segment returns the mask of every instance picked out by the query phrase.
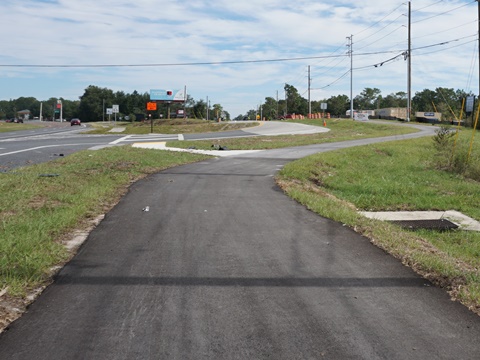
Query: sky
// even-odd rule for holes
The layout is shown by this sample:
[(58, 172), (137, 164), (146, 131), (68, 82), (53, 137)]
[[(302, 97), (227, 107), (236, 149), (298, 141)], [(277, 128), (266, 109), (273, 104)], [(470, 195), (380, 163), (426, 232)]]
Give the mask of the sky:
[[(130, 93), (136, 90), (141, 93), (156, 89), (184, 89), (195, 101), (208, 99), (211, 104), (220, 104), (233, 117), (257, 108), (268, 97), (284, 99), (284, 84), (294, 85), (304, 98), (308, 99), (310, 70), (310, 100), (323, 100), (336, 95), (358, 96), (365, 88), (379, 88), (383, 96), (407, 90), (408, 67), (405, 55), (408, 48), (408, 1), (394, 0), (319, 0), (242, 0), (134, 0), (1, 0), (0, 7), (2, 35), (0, 39), (0, 101), (32, 96), (41, 101), (56, 97), (77, 101), (89, 85)], [(478, 37), (478, 2), (469, 0), (411, 0), (411, 81), (412, 97), (418, 91), (440, 87), (459, 89), (479, 94)]]

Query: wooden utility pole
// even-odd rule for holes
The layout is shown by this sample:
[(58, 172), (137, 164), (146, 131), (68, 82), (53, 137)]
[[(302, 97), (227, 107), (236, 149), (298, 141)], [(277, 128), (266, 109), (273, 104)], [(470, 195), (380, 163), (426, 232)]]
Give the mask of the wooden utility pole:
[(407, 73), (408, 71), (407, 88), (407, 108), (406, 121), (410, 123), (411, 109), (411, 1), (409, 1), (408, 4), (408, 38), (407, 63), (408, 68)]
[(308, 112), (308, 118), (312, 117), (311, 116), (311, 79), (310, 64), (308, 67), (308, 107), (309, 105)]

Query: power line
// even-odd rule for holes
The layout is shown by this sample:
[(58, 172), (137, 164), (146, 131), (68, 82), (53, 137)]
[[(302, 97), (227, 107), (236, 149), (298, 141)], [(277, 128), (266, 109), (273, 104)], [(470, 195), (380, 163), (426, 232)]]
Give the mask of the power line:
[[(403, 3), (401, 4), (389, 13), (379, 20), (363, 30), (362, 30), (358, 33), (354, 35), (357, 36), (362, 33), (380, 23), (381, 22), (393, 13), (399, 8), (405, 5)], [(358, 41), (357, 42), (357, 43), (363, 41), (368, 38), (376, 34), (378, 31), (374, 33), (365, 38)], [(381, 31), (382, 29), (378, 30)], [(397, 19), (393, 20), (394, 21)], [(397, 18), (398, 20), (398, 17)]]
[(424, 18), (420, 20), (411, 23), (417, 23), (431, 19), (454, 11), (469, 5), (478, 1), (475, 0), (473, 1), (465, 4), (447, 11), (440, 13), (437, 14), (430, 17)]
[[(68, 64), (70, 65), (64, 64), (0, 64), (0, 67), (25, 68), (99, 68), (122, 67), (158, 67), (181, 66), (190, 66), (213, 65), (245, 64), (252, 63), (284, 62), (289, 61), (297, 61), (317, 59), (334, 58), (342, 57), (347, 55), (343, 54), (341, 55), (334, 55), (316, 56), (308, 57), (286, 58), (251, 60), (224, 61), (206, 62), (171, 63), (134, 64)], [(371, 55), (391, 52), (393, 51), (383, 51), (381, 52), (376, 52), (360, 54), (356, 54), (357, 56), (362, 55)]]
[[(221, 65), (259, 63), (277, 62), (298, 61), (318, 59), (349, 57), (349, 54), (341, 54), (339, 55), (334, 55), (314, 56), (308, 57), (286, 58), (269, 59), (249, 60), (223, 61), (207, 62), (170, 63), (135, 64), (67, 64), (0, 64), (0, 67), (21, 68), (102, 68), (125, 67), (158, 67), (181, 66)], [(456, 41), (475, 36), (476, 34), (460, 38), (424, 46), (413, 49), (411, 50), (418, 50), (447, 44)], [(384, 54), (393, 53), (397, 53), (404, 50), (387, 50), (383, 51), (356, 53), (355, 56), (364, 56)]]
[(397, 31), (403, 27), (405, 26), (402, 25), (397, 28), (393, 30), (389, 33), (378, 39), (377, 39), (372, 43), (366, 45), (360, 48), (361, 49), (362, 49), (371, 45), (387, 37), (393, 33)]
[(324, 89), (334, 84), (350, 73), (350, 70), (347, 71), (342, 75), (338, 78), (329, 84), (325, 86), (318, 88), (313, 88), (310, 90), (319, 90)]
[(438, 1), (429, 5), (424, 6), (423, 8), (417, 9), (412, 11), (412, 13), (420, 11), (427, 8), (435, 5), (444, 1), (445, 0), (441, 0), (439, 1)]

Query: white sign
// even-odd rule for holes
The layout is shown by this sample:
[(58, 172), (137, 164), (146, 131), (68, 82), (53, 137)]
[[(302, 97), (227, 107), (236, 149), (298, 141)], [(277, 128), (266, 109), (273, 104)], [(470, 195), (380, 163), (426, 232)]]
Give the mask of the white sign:
[(109, 115), (113, 114), (113, 109), (111, 108), (107, 108), (106, 110), (106, 114)]
[(327, 103), (321, 103), (321, 109), (323, 110), (327, 109)]
[(113, 113), (119, 113), (119, 105), (112, 105), (112, 109)]
[(368, 114), (362, 113), (354, 113), (354, 120), (363, 121), (367, 121), (368, 119)]

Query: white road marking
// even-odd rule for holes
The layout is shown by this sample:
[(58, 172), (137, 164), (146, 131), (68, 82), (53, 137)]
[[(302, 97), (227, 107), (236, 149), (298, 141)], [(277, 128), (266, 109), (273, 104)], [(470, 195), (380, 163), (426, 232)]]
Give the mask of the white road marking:
[(2, 156), (14, 154), (31, 151), (41, 149), (52, 147), (56, 147), (61, 146), (63, 145), (46, 145), (48, 146), (43, 146), (26, 149), (24, 149), (7, 153), (4, 153), (0, 154), (0, 156)]
[(131, 136), (132, 135), (127, 135), (127, 136), (120, 138), (110, 143), (111, 144), (117, 144), (123, 141), (128, 141), (128, 140)]

